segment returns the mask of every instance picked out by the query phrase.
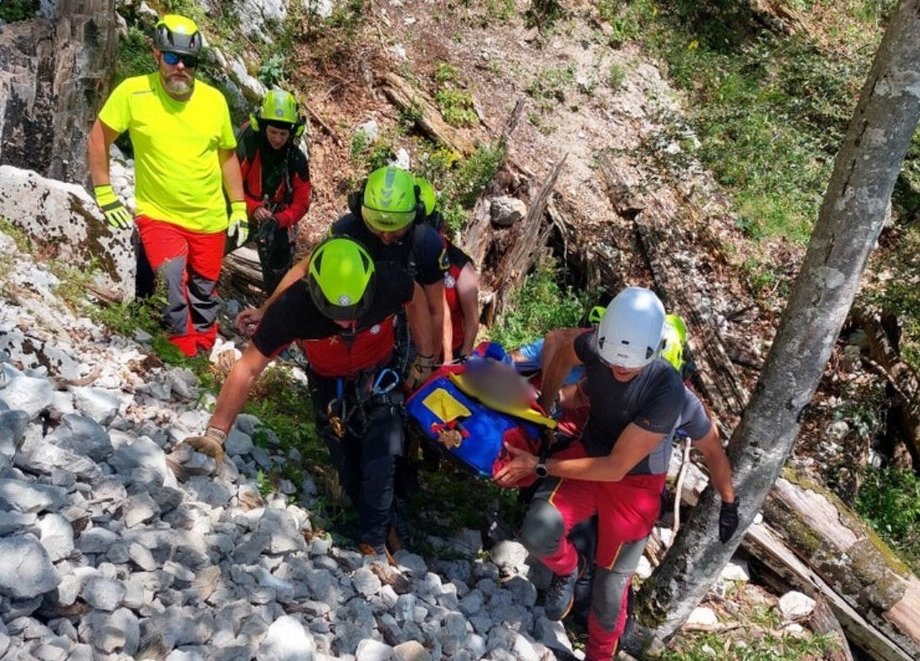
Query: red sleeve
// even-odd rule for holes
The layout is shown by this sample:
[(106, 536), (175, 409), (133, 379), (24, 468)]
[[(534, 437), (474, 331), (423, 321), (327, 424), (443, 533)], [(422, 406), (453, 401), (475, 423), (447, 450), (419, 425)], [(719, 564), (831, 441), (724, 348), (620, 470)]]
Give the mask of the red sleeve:
[(290, 205), (281, 211), (275, 213), (274, 216), (281, 228), (288, 228), (302, 219), (306, 214), (309, 208), (311, 192), (311, 180), (302, 178), (299, 174), (294, 174), (291, 178), (293, 189), (292, 201)]
[[(243, 183), (244, 195), (247, 207), (247, 214), (251, 217), (254, 212), (262, 203), (261, 197), (253, 197), (252, 192), (261, 190), (261, 169), (255, 161), (256, 160), (241, 159), (240, 164), (241, 175)], [(259, 156), (256, 154), (255, 159)]]

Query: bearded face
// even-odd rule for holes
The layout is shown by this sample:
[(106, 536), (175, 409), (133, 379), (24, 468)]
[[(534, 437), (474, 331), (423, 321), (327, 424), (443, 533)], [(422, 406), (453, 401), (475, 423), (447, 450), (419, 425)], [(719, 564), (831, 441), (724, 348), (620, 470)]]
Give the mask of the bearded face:
[(187, 100), (194, 88), (195, 79), (194, 74), (195, 68), (189, 66), (181, 59), (177, 60), (175, 64), (169, 64), (163, 52), (157, 52), (156, 56), (159, 74), (164, 87), (169, 95), (178, 100)]

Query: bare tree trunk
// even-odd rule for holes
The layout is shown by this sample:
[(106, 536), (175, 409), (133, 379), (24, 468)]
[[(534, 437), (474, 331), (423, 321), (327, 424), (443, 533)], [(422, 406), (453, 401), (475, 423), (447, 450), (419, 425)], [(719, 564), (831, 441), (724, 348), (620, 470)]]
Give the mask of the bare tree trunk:
[[(719, 499), (714, 490), (708, 489), (658, 570), (643, 587), (637, 604), (638, 636), (646, 643), (670, 638), (687, 618), (731, 557), (781, 471), (798, 432), (802, 417), (811, 399), (855, 295), (868, 256), (879, 235), (902, 162), (920, 116), (920, 0), (903, 0), (891, 19), (838, 156), (804, 261), (756, 390), (731, 441), (730, 452), (740, 496), (740, 531), (726, 545), (717, 541)], [(896, 619), (888, 622), (909, 636)]]
[(35, 171), (44, 176), (82, 184), (87, 176), (86, 157), (86, 136), (110, 84), (115, 58), (116, 44), (114, 0), (58, 0), (54, 24), (41, 18), (12, 24), (0, 35), (0, 158), (1, 163)]

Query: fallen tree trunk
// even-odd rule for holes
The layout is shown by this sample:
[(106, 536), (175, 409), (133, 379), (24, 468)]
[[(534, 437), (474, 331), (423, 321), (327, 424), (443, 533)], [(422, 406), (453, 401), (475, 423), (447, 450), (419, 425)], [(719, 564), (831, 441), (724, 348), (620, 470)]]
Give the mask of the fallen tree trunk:
[(470, 156), (475, 150), (474, 143), (457, 130), (447, 124), (442, 118), (440, 113), (422, 91), (416, 89), (409, 83), (393, 72), (388, 72), (381, 77), (381, 85), (384, 93), (391, 102), (404, 112), (415, 118), (416, 124), (431, 138), (447, 146), (465, 156)]
[(495, 295), (483, 311), (483, 317), (486, 324), (490, 325), (496, 316), (504, 309), (510, 293), (518, 289), (540, 251), (546, 243), (553, 226), (544, 222), (544, 216), (549, 198), (552, 192), (559, 173), (569, 154), (565, 154), (556, 162), (530, 202), (526, 217), (514, 225), (510, 238), (511, 248), (504, 256), (495, 278), (495, 283), (501, 283), (501, 287), (495, 289)]
[[(905, 609), (914, 607), (919, 592), (917, 579), (911, 575), (904, 575), (902, 565), (886, 572), (885, 565), (873, 565), (874, 553), (865, 553), (865, 542), (858, 545), (859, 552), (848, 549), (840, 550), (841, 540), (870, 540), (874, 537), (861, 521), (836, 517), (826, 505), (809, 504), (813, 516), (824, 520), (815, 530), (806, 523), (791, 526), (799, 532), (792, 534), (787, 530), (780, 533), (773, 516), (767, 516), (770, 510), (781, 506), (782, 498), (776, 495), (776, 491), (787, 493), (808, 493), (787, 480), (781, 480), (765, 502), (764, 514), (771, 522), (756, 523), (750, 527), (742, 544), (743, 549), (772, 572), (786, 589), (796, 589), (814, 598), (823, 598), (849, 639), (874, 658), (889, 661), (907, 661), (918, 657), (920, 650), (916, 642), (906, 641), (893, 625), (894, 620), (901, 620)], [(835, 580), (831, 580), (799, 556), (818, 552), (809, 549), (825, 549), (824, 553), (828, 559), (837, 552), (837, 562), (823, 563), (825, 572), (844, 577), (867, 569), (880, 577), (885, 574), (888, 586), (899, 585), (903, 589), (901, 603), (895, 608), (870, 608), (871, 597), (862, 594), (856, 580), (849, 594), (842, 593)], [(709, 480), (706, 475), (697, 465), (691, 465), (686, 476), (682, 500), (694, 506)], [(658, 559), (664, 554), (664, 545), (655, 539), (650, 546)], [(886, 581), (863, 578), (869, 585), (870, 592)], [(845, 561), (852, 555), (860, 557), (858, 570), (852, 568), (853, 563)], [(820, 502), (824, 496), (802, 496), (811, 503)], [(891, 621), (885, 614), (894, 610)]]
[(705, 319), (696, 302), (699, 296), (696, 286), (698, 278), (688, 277), (688, 270), (674, 259), (675, 252), (667, 247), (685, 244), (682, 237), (676, 237), (666, 229), (674, 225), (673, 219), (654, 194), (635, 194), (622, 175), (606, 155), (601, 158), (601, 167), (612, 206), (620, 216), (632, 222), (637, 236), (640, 250), (645, 256), (655, 282), (668, 310), (681, 315), (687, 323), (689, 331), (688, 340), (693, 357), (698, 369), (696, 375), (704, 395), (721, 421), (731, 427), (736, 423), (748, 399), (748, 395), (730, 359), (717, 330)]

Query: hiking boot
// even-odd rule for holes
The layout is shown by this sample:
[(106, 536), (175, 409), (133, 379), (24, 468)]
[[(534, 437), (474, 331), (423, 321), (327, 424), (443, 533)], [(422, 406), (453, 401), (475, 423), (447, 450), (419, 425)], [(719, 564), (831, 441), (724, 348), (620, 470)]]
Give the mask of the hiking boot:
[(384, 557), (389, 565), (394, 567), (398, 566), (398, 564), (385, 545), (376, 546), (366, 543), (359, 543), (357, 546), (358, 551), (363, 556), (380, 556)]
[(576, 583), (583, 573), (587, 564), (580, 555), (577, 569), (570, 574), (562, 576), (554, 574), (550, 584), (544, 596), (544, 609), (546, 617), (551, 620), (559, 621), (565, 618), (571, 611), (574, 601)]

